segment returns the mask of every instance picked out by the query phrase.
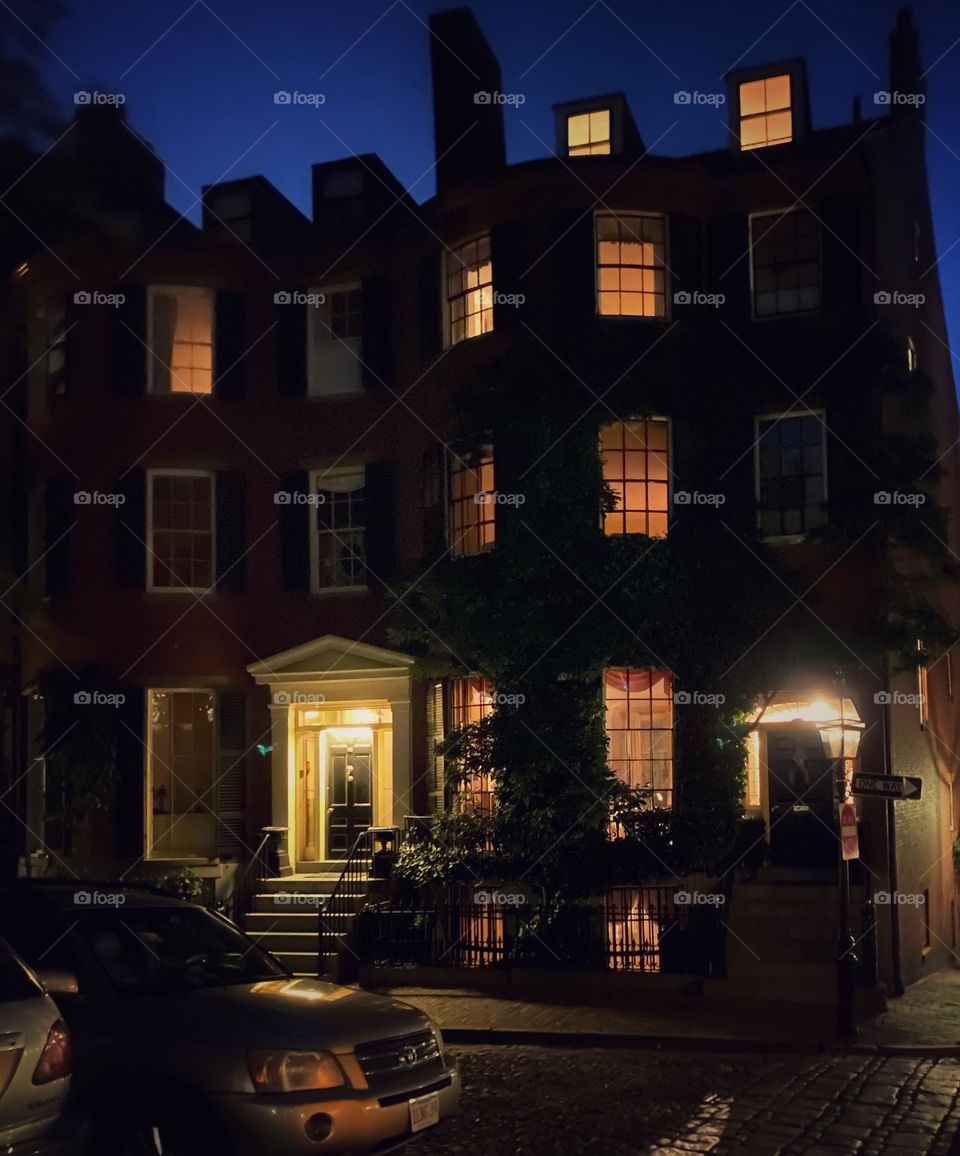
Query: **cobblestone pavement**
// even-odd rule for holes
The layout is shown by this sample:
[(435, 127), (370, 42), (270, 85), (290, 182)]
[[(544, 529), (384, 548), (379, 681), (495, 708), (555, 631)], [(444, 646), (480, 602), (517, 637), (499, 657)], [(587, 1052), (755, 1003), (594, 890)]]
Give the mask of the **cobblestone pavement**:
[(872, 1056), (835, 1057), (734, 1057), (660, 1054), (616, 1049), (565, 1049), (519, 1046), (465, 1046), (452, 1049), (460, 1060), (464, 1082), (463, 1115), (415, 1142), (410, 1156), (451, 1156), (467, 1153), (489, 1156), (574, 1156), (578, 1154), (678, 1156), (707, 1151), (717, 1156), (839, 1156), (845, 1152), (862, 1156), (947, 1156), (960, 1127), (960, 1061)]

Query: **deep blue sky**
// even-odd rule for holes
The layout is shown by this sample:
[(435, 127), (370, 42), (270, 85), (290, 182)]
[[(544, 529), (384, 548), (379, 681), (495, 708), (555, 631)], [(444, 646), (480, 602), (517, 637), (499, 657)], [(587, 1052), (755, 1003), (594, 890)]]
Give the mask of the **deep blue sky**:
[[(377, 152), (421, 201), (433, 191), (428, 34), (421, 20), (445, 4), (422, 0), (139, 0), (70, 0), (73, 11), (50, 43), (62, 63), (40, 48), (43, 72), (66, 108), (78, 87), (124, 92), (131, 122), (157, 149), (169, 167), (168, 198), (195, 219), (200, 186), (223, 177), (263, 173), (303, 210), (309, 211), (309, 165), (353, 152)], [(724, 110), (679, 108), (672, 102), (675, 90), (723, 91), (722, 74), (733, 65), (803, 55), (808, 61), (814, 125), (820, 128), (850, 120), (853, 94), (862, 95), (865, 116), (873, 113), (873, 92), (888, 88), (887, 41), (899, 0), (742, 0), (730, 5), (710, 0), (646, 3), (626, 0), (487, 0), (472, 6), (502, 64), (505, 91), (525, 94), (524, 107), (507, 111), (508, 156), (513, 161), (541, 155), (553, 140), (552, 103), (606, 91), (625, 90), (648, 147), (667, 133), (653, 151), (676, 155), (725, 145)], [(914, 6), (928, 78), (928, 150), (937, 238), (950, 329), (960, 344), (960, 243), (960, 201), (960, 5), (958, 0), (919, 0)], [(272, 94), (279, 89), (325, 94), (322, 107), (276, 107)]]

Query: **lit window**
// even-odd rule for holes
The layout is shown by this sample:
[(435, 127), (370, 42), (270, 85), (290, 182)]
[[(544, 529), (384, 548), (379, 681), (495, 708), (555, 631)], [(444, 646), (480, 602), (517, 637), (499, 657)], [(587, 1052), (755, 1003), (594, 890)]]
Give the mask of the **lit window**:
[(751, 267), (754, 317), (758, 318), (807, 312), (819, 309), (821, 304), (820, 232), (817, 220), (808, 212), (797, 210), (783, 213), (754, 215), (750, 219)]
[(309, 333), (308, 352), (308, 393), (312, 396), (323, 396), (359, 392), (363, 389), (362, 366), (362, 290), (359, 284), (314, 290), (320, 304), (307, 309)]
[(149, 296), (148, 371), (151, 391), (210, 394), (213, 387), (213, 334), (214, 296), (212, 291), (200, 288), (151, 287)]
[[(494, 689), (490, 681), (480, 675), (450, 679), (450, 719), (453, 729), (458, 730), (475, 725), (493, 713)], [(479, 815), (491, 815), (494, 808), (494, 789), (490, 773), (485, 771), (474, 776), (462, 783), (459, 789), (459, 798), (463, 809)]]
[(602, 428), (600, 440), (604, 479), (616, 498), (616, 508), (604, 514), (604, 529), (606, 534), (634, 533), (655, 536), (667, 535), (668, 513), (669, 428), (664, 419), (615, 422)]
[(453, 344), (492, 331), (494, 323), (492, 269), (490, 237), (486, 235), (452, 250), (445, 255), (447, 316), (448, 320), (448, 344)]
[(313, 565), (315, 591), (365, 587), (367, 580), (365, 559), (365, 472), (361, 467), (314, 472), (313, 477), (313, 493), (316, 499), (312, 506), (315, 531)]
[(208, 857), (215, 853), (217, 821), (211, 806), (215, 780), (215, 716), (214, 695), (208, 691), (172, 690), (148, 690), (147, 697), (147, 857), (157, 859)]
[(740, 131), (741, 149), (748, 150), (789, 142), (793, 138), (791, 103), (791, 84), (789, 74), (742, 83), (739, 87), (740, 99)]
[(663, 216), (638, 214), (598, 214), (596, 220), (597, 254), (597, 304), (600, 315), (647, 317), (663, 317), (665, 313), (664, 252), (665, 225)]
[(916, 644), (917, 658), (917, 701), (920, 725), (925, 728), (928, 723), (929, 719), (928, 674), (927, 658), (922, 640), (917, 640)]
[(44, 311), (45, 338), (47, 347), (45, 368), (47, 393), (50, 397), (66, 395), (66, 347), (67, 331), (65, 299), (61, 296), (52, 299), (48, 302)]
[(177, 471), (148, 471), (148, 588), (152, 590), (175, 591), (206, 591), (214, 585), (214, 476), (211, 472)]
[(609, 746), (608, 764), (621, 781), (646, 793), (652, 807), (670, 806), (672, 801), (673, 757), (673, 704), (672, 677), (668, 671), (618, 668), (606, 670), (604, 674), (605, 724)]
[(763, 537), (795, 536), (826, 523), (825, 426), (817, 416), (762, 417), (757, 423), (757, 489), (760, 531)]
[(916, 346), (913, 338), (908, 335), (907, 342), (907, 367), (910, 374), (914, 373), (918, 366), (918, 359)]
[(595, 155), (611, 154), (611, 121), (609, 109), (600, 109), (594, 111), (571, 115), (567, 120), (568, 156)]
[(452, 456), (450, 461), (449, 490), (448, 543), (453, 557), (476, 554), (493, 545), (495, 538), (494, 467), (492, 451), (485, 449), (477, 466), (470, 466)]

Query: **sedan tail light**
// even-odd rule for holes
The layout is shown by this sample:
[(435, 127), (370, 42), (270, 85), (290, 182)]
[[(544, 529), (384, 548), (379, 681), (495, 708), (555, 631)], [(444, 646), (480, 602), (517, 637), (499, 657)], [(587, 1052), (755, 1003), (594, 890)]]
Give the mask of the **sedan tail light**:
[(72, 1057), (69, 1032), (63, 1020), (57, 1020), (50, 1029), (45, 1045), (32, 1078), (33, 1085), (41, 1085), (70, 1075), (72, 1068)]

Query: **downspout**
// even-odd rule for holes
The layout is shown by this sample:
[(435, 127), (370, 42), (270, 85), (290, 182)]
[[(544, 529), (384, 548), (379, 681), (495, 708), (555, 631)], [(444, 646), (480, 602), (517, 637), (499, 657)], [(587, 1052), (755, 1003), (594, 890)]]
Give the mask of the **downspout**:
[[(895, 802), (892, 797), (884, 800), (887, 855), (888, 880), (891, 897), (899, 892)], [(903, 996), (905, 989), (902, 974), (902, 959), (899, 912), (899, 905), (892, 899), (889, 905), (890, 920), (892, 976), (892, 989), (895, 996)], [(883, 771), (885, 775), (893, 774), (890, 743), (890, 707), (889, 694), (884, 694), (881, 706), (881, 726), (883, 745)], [(884, 651), (881, 664), (883, 690), (887, 691), (889, 687), (888, 667), (889, 663), (888, 653)]]

